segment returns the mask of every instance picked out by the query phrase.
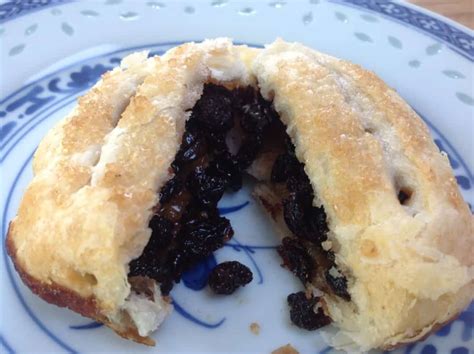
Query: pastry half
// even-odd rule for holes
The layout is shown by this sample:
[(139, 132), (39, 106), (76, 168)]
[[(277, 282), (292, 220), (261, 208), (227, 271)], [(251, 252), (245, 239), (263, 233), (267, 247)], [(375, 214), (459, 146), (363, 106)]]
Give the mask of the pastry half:
[(460, 194), (446, 155), (440, 152), (429, 135), (428, 129), (414, 111), (376, 76), (358, 66), (302, 46), (279, 40), (261, 50), (235, 45), (225, 38), (181, 45), (160, 56), (148, 58), (145, 52), (126, 57), (119, 67), (104, 75), (69, 115), (50, 131), (34, 154), (34, 175), (8, 231), (7, 247), (16, 269), (27, 286), (45, 300), (105, 323), (123, 337), (153, 345), (150, 335), (173, 309), (168, 294), (181, 272), (233, 236), (230, 223), (216, 213), (215, 207), (224, 190), (239, 190), (243, 173), (251, 174), (260, 181), (254, 193), (276, 224), (283, 238), (279, 251), (285, 265), (301, 279), (308, 297), (317, 303), (314, 309), (325, 328), (330, 345), (349, 351), (362, 351), (374, 348), (387, 349), (422, 338), (453, 318), (471, 302), (473, 291), (473, 217)]

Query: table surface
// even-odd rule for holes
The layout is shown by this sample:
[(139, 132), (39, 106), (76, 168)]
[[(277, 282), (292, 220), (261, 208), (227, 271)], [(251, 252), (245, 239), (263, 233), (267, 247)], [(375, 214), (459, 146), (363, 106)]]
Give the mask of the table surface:
[(474, 0), (408, 0), (412, 3), (425, 8), (449, 18), (466, 26), (474, 30)]

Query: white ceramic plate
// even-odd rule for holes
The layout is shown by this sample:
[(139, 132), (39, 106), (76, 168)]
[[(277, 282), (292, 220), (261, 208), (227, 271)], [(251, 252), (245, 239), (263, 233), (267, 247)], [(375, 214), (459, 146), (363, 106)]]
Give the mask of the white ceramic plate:
[[(76, 98), (90, 88), (102, 73), (116, 65), (121, 57), (132, 51), (144, 49), (159, 53), (181, 42), (221, 36), (233, 37), (236, 41), (256, 45), (267, 43), (279, 36), (291, 41), (299, 41), (325, 52), (354, 61), (374, 71), (400, 92), (428, 123), (439, 146), (448, 153), (465, 199), (473, 204), (473, 155), (474, 104), (473, 79), (474, 40), (472, 31), (448, 20), (404, 3), (379, 0), (297, 1), (259, 1), (245, 2), (218, 0), (198, 1), (98, 1), (24, 0), (0, 4), (0, 127), (2, 234), (4, 238), (9, 221), (15, 214), (23, 191), (31, 177), (31, 157), (38, 143), (50, 127), (70, 110)], [(290, 324), (286, 300), (286, 294), (299, 290), (298, 280), (279, 266), (280, 261), (274, 249), (276, 242), (273, 231), (245, 189), (234, 195), (225, 197), (221, 204), (234, 226), (236, 234), (232, 242), (186, 275), (184, 281), (174, 289), (175, 311), (154, 336), (158, 346), (153, 349), (123, 340), (107, 329), (69, 311), (52, 306), (33, 296), (16, 275), (2, 245), (1, 275), (0, 352), (90, 352), (154, 352), (165, 353), (188, 352), (221, 352), (266, 353), (289, 342), (302, 353), (329, 353), (318, 333), (300, 330)], [(456, 320), (423, 342), (400, 349), (398, 353), (446, 353), (459, 354), (472, 353), (474, 344), (472, 336), (474, 309), (473, 305)], [(247, 264), (254, 272), (254, 282), (229, 297), (214, 297), (205, 286), (206, 275), (216, 260), (221, 261), (235, 259)], [(260, 335), (255, 335), (248, 328), (253, 321), (260, 325)]]

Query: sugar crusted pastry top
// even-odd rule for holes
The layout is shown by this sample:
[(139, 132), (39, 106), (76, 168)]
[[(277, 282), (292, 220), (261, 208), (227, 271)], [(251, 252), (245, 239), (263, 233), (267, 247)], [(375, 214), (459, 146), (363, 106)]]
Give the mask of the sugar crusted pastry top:
[[(387, 348), (422, 337), (457, 314), (470, 302), (473, 291), (473, 217), (461, 197), (446, 156), (439, 152), (421, 119), (398, 95), (373, 74), (355, 65), (323, 54), (300, 45), (278, 41), (262, 50), (236, 46), (224, 38), (196, 44), (191, 43), (172, 49), (162, 57), (146, 58), (146, 54), (140, 53), (125, 58), (120, 67), (107, 74), (79, 103), (72, 113), (55, 127), (40, 144), (34, 160), (35, 177), (27, 189), (16, 218), (11, 223), (7, 242), (10, 254), (25, 282), (42, 297), (104, 322), (125, 336), (149, 343), (148, 328), (134, 312), (136, 302), (127, 279), (129, 261), (139, 255), (150, 237), (148, 222), (157, 199), (157, 192), (170, 176), (168, 169), (179, 147), (188, 113), (200, 96), (204, 83), (211, 81), (234, 85), (258, 85), (264, 97), (272, 100), (295, 145), (297, 157), (306, 164), (306, 172), (317, 195), (316, 205), (324, 204), (330, 229), (330, 237), (338, 266), (349, 280), (348, 288), (352, 301), (348, 303), (329, 295), (324, 296), (325, 307), (337, 327), (327, 335), (332, 345), (349, 350), (365, 350), (375, 347)], [(140, 302), (158, 314), (165, 314), (170, 306), (157, 293), (154, 302), (144, 299)], [(400, 188), (411, 193), (408, 205), (401, 205), (396, 196)], [(50, 294), (58, 289), (64, 290), (63, 300)], [(162, 321), (164, 315), (156, 315), (153, 326)]]

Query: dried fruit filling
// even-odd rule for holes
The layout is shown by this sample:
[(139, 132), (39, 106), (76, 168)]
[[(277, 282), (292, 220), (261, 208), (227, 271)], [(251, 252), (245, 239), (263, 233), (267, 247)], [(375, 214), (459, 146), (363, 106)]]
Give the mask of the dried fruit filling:
[(313, 189), (307, 176), (304, 171), (304, 165), (298, 161), (294, 155), (294, 149), (290, 146), (287, 151), (279, 155), (274, 162), (271, 174), (272, 183), (278, 186), (285, 196), (282, 201), (284, 221), (291, 233), (290, 237), (286, 237), (278, 248), (278, 252), (283, 260), (283, 265), (291, 271), (302, 281), (303, 285), (310, 283), (315, 283), (326, 292), (330, 292), (350, 302), (350, 295), (347, 290), (347, 281), (337, 268), (334, 255), (331, 251), (326, 250), (322, 247), (322, 243), (327, 240), (328, 229), (324, 207), (313, 207), (314, 194)]
[[(286, 143), (286, 150), (275, 159), (271, 173), (271, 181), (276, 189), (284, 196), (281, 202), (283, 209), (283, 218), (291, 234), (284, 238), (277, 250), (283, 261), (283, 265), (297, 276), (304, 285), (315, 284), (325, 292), (329, 292), (350, 302), (350, 295), (347, 290), (347, 280), (337, 269), (334, 254), (330, 251), (323, 248), (322, 243), (327, 240), (328, 228), (324, 208), (313, 206), (314, 192), (303, 166), (295, 156), (294, 148), (291, 143)], [(330, 323), (330, 318), (325, 315), (319, 303), (320, 299), (316, 297), (307, 298), (304, 292), (288, 295), (288, 303), (290, 307), (290, 319), (296, 326), (309, 330), (314, 330)]]
[[(295, 156), (294, 147), (270, 102), (264, 100), (257, 90), (249, 87), (230, 90), (213, 84), (207, 84), (201, 97), (196, 104), (186, 125), (180, 148), (171, 166), (172, 177), (159, 191), (159, 200), (149, 225), (152, 235), (141, 256), (130, 263), (129, 277), (144, 276), (154, 279), (161, 284), (161, 292), (167, 296), (175, 283), (180, 281), (182, 273), (224, 245), (234, 234), (228, 218), (220, 216), (217, 205), (225, 191), (238, 191), (242, 186), (242, 177), (256, 159), (269, 147), (278, 153), (272, 158), (271, 184), (285, 188), (283, 207), (283, 217), (291, 233), (278, 249), (285, 266), (290, 270), (306, 285), (314, 280), (316, 269), (321, 269), (325, 275), (325, 284), (335, 294), (348, 300), (346, 279), (335, 276), (334, 255), (322, 249), (321, 242), (326, 240), (328, 231), (324, 209), (313, 206), (314, 192), (302, 165)], [(252, 279), (251, 271), (231, 263), (215, 270), (209, 280), (211, 286), (217, 293), (231, 293), (239, 286), (244, 285)], [(321, 311), (311, 314), (294, 313), (316, 305), (318, 298), (305, 302), (300, 297), (289, 296), (293, 322), (306, 328), (313, 329), (329, 321)], [(307, 250), (316, 249), (316, 253)]]
[(217, 294), (221, 294), (226, 295), (231, 294), (238, 288), (247, 284), (253, 280), (253, 276), (249, 268), (242, 264), (236, 261), (231, 261), (229, 262), (224, 262), (216, 266), (209, 275), (208, 283), (211, 289)]
[(331, 320), (324, 313), (319, 304), (319, 298), (315, 297), (307, 298), (306, 292), (300, 292), (292, 294), (287, 297), (287, 301), (290, 308), (290, 317), (292, 322), (299, 327), (308, 330), (314, 330), (330, 324)]
[[(152, 235), (141, 256), (130, 263), (129, 277), (144, 276), (154, 279), (161, 284), (161, 290), (164, 295), (168, 295), (175, 282), (179, 282), (183, 272), (218, 249), (233, 236), (233, 230), (228, 219), (219, 215), (217, 204), (226, 190), (237, 191), (242, 187), (242, 174), (252, 163), (262, 148), (264, 137), (269, 127), (277, 122), (277, 116), (270, 103), (264, 100), (258, 92), (251, 88), (239, 88), (232, 90), (208, 83), (204, 88), (203, 94), (196, 104), (186, 125), (180, 148), (171, 166), (173, 176), (159, 191), (159, 201), (149, 225), (152, 231)], [(236, 281), (235, 274), (231, 272), (220, 272), (218, 281), (213, 282), (218, 292), (231, 292), (232, 288), (244, 285)], [(231, 135), (239, 135), (240, 144), (229, 143)], [(247, 273), (244, 280), (251, 281), (251, 272), (249, 277)]]

